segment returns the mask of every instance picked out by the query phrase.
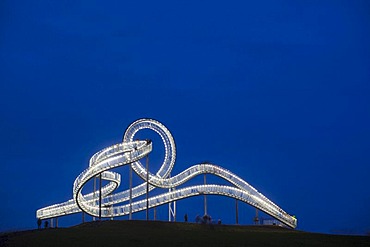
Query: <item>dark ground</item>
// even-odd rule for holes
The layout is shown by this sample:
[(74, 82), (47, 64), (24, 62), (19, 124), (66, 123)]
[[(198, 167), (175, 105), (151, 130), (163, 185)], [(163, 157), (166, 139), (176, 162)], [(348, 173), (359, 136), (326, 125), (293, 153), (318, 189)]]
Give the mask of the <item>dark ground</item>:
[(68, 228), (48, 229), (6, 233), (0, 234), (0, 246), (33, 246), (37, 247), (48, 246), (87, 246), (91, 247), (96, 246), (145, 246), (164, 247), (169, 246), (173, 247), (180, 246), (290, 246), (323, 246), (327, 247), (334, 246), (370, 246), (370, 237), (366, 236), (351, 236), (310, 233), (282, 228), (277, 226), (241, 226), (219, 225), (201, 225), (190, 223), (177, 223), (153, 221), (103, 221), (101, 222), (91, 222)]

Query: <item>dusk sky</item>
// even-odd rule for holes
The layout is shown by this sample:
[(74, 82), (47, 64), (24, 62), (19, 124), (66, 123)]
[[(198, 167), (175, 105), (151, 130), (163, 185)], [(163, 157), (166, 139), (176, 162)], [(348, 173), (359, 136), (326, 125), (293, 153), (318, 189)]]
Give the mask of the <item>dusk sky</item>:
[[(232, 171), (252, 185), (287, 212), (297, 217), (299, 230), (327, 233), (364, 234), (370, 232), (370, 4), (368, 0), (264, 1), (5, 1), (0, 2), (0, 155), (1, 160), (0, 199), (0, 231), (36, 228), (36, 209), (71, 199), (74, 179), (88, 166), (88, 161), (95, 152), (121, 141), (126, 126), (140, 118), (154, 118), (163, 123), (173, 134), (178, 149), (174, 175), (199, 162), (209, 161)], [(209, 214), (227, 224), (235, 223), (235, 200), (218, 196), (209, 196)], [(203, 212), (203, 197), (196, 197), (178, 201), (178, 219), (183, 221), (183, 214), (188, 213), (190, 221)], [(254, 208), (240, 202), (240, 224), (253, 224)], [(155, 173), (161, 159), (160, 148), (154, 141), (151, 171)], [(81, 214), (59, 218), (60, 227), (81, 223)], [(167, 207), (160, 207), (157, 215), (162, 221), (167, 219)], [(118, 191), (127, 188), (127, 169), (122, 169), (124, 181)], [(144, 219), (146, 214), (138, 213), (133, 219)], [(198, 178), (188, 184), (200, 183), (202, 179)]]

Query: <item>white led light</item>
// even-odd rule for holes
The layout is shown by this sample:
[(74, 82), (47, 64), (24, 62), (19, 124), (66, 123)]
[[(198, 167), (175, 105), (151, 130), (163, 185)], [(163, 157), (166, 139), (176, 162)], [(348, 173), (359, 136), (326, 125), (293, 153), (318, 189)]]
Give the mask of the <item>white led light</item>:
[[(203, 194), (216, 194), (238, 199), (255, 207), (277, 219), (288, 226), (293, 228), (297, 227), (297, 219), (288, 214), (268, 199), (245, 181), (228, 170), (213, 164), (203, 163), (192, 166), (175, 176), (168, 178), (174, 166), (176, 155), (175, 142), (169, 130), (161, 123), (152, 119), (140, 119), (131, 124), (125, 132), (123, 142), (106, 148), (93, 155), (89, 162), (89, 168), (83, 171), (76, 179), (73, 186), (73, 199), (37, 210), (36, 214), (38, 218), (44, 219), (77, 213), (82, 211), (98, 218), (99, 212), (99, 192), (94, 192), (84, 195), (80, 192), (88, 181), (101, 174), (103, 179), (110, 182), (101, 188), (103, 204), (112, 208), (101, 211), (103, 217), (115, 217), (129, 214), (129, 204), (113, 206), (129, 200), (129, 190), (111, 194), (120, 184), (121, 180), (120, 174), (108, 170), (122, 166), (131, 165), (136, 174), (146, 181), (147, 171), (149, 179), (149, 191), (158, 188), (176, 188), (197, 175), (209, 173), (220, 177), (231, 183), (235, 187), (215, 184), (199, 185), (181, 188), (149, 198), (149, 207), (166, 204), (180, 199)], [(134, 141), (135, 134), (142, 129), (151, 129), (161, 136), (165, 149), (165, 157), (161, 167), (155, 175), (151, 173), (141, 164), (140, 160), (152, 151), (152, 142), (142, 141)], [(136, 198), (146, 193), (146, 182), (132, 188), (132, 198)], [(146, 209), (146, 199), (131, 203), (132, 212), (138, 212)]]

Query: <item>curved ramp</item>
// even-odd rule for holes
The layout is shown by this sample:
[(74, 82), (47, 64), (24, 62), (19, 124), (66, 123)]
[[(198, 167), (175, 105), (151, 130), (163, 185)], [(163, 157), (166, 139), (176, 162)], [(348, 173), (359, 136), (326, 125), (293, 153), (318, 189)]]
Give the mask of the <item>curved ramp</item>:
[[(113, 217), (127, 215), (131, 212), (146, 210), (147, 204), (146, 199), (133, 202), (129, 205), (130, 194), (129, 190), (111, 194), (120, 184), (121, 179), (120, 174), (109, 170), (122, 166), (130, 165), (137, 175), (145, 181), (149, 177), (149, 191), (158, 188), (177, 188), (176, 190), (151, 197), (147, 200), (149, 208), (168, 203), (188, 197), (206, 194), (222, 195), (240, 200), (266, 213), (292, 228), (297, 227), (297, 219), (287, 213), (238, 176), (219, 166), (207, 163), (203, 163), (192, 166), (177, 175), (169, 177), (175, 162), (176, 152), (174, 140), (168, 129), (158, 121), (151, 119), (139, 119), (131, 124), (125, 132), (122, 143), (116, 144), (99, 151), (91, 157), (88, 168), (81, 173), (76, 179), (73, 186), (73, 199), (37, 210), (36, 214), (37, 218), (46, 219), (76, 213), (83, 211), (95, 217), (99, 217), (99, 191), (83, 195), (81, 190), (88, 181), (101, 174), (102, 178), (110, 182), (101, 189), (102, 204), (110, 207), (101, 209), (101, 217)], [(140, 141), (134, 140), (135, 134), (142, 129), (150, 129), (156, 132), (162, 139), (165, 149), (164, 161), (156, 174), (148, 173), (140, 161), (152, 151), (152, 144), (150, 140)], [(178, 187), (190, 179), (202, 174), (212, 174), (220, 177), (230, 182), (232, 186), (219, 185), (213, 184), (201, 185), (179, 188)], [(132, 198), (136, 198), (146, 193), (146, 182), (132, 188)], [(127, 204), (117, 205), (125, 202)]]

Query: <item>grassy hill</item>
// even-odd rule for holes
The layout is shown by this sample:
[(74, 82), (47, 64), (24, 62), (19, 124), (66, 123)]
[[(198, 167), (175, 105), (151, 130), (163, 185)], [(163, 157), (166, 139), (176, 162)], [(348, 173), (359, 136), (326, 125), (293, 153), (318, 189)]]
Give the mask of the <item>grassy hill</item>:
[(100, 222), (91, 222), (68, 228), (63, 228), (6, 233), (0, 234), (0, 246), (33, 246), (37, 247), (48, 246), (87, 246), (91, 247), (96, 246), (145, 246), (164, 247), (169, 246), (173, 247), (182, 246), (268, 246), (339, 246), (370, 246), (370, 237), (364, 236), (353, 236), (333, 235), (310, 233), (282, 228), (277, 226), (241, 226), (219, 225), (201, 225), (190, 223), (177, 223), (153, 221), (104, 221)]

